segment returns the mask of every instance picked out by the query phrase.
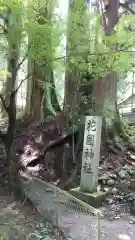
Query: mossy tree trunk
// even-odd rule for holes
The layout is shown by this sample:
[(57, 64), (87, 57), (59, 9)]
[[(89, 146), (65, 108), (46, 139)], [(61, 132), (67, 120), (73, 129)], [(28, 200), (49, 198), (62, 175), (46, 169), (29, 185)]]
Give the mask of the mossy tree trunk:
[[(29, 120), (33, 122), (42, 120), (42, 116), (43, 116), (41, 109), (42, 111), (42, 99), (44, 95), (44, 91), (40, 83), (41, 79), (40, 69), (39, 71), (38, 66), (38, 65), (36, 62), (36, 61), (29, 59), (28, 66), (29, 72), (32, 73), (28, 80), (27, 87), (26, 105), (25, 113), (24, 118), (29, 121)], [(28, 119), (29, 118), (31, 119)]]
[[(32, 71), (32, 74), (28, 81), (27, 88), (26, 108), (25, 113), (26, 118), (30, 116), (31, 120), (34, 121), (38, 121), (42, 120), (47, 116), (50, 114), (50, 110), (51, 108), (53, 113), (53, 107), (54, 109), (54, 115), (56, 109), (60, 110), (56, 94), (54, 81), (53, 68), (52, 61), (53, 55), (52, 32), (52, 22), (51, 24), (54, 7), (53, 1), (51, 2), (50, 0), (49, 6), (47, 1), (44, 6), (39, 4), (39, 8), (36, 13), (35, 19), (37, 19), (37, 23), (40, 25), (44, 25), (46, 28), (46, 24), (48, 24), (47, 30), (50, 26), (50, 31), (46, 33), (47, 35), (48, 42), (43, 44), (47, 45), (47, 52), (40, 61), (36, 60), (29, 59), (28, 62), (28, 70), (30, 74)], [(31, 38), (31, 37), (32, 36), (29, 36), (29, 42)], [(33, 5), (34, 7), (34, 2)]]
[[(76, 0), (72, 0), (74, 1), (69, 1), (68, 23), (67, 32), (67, 49), (66, 53), (68, 57), (67, 58), (66, 68), (65, 81), (64, 107), (63, 112), (65, 120), (65, 126), (67, 126), (71, 120), (73, 116), (77, 110), (77, 105), (79, 105), (79, 91), (81, 84), (81, 82), (82, 78), (80, 74), (81, 70), (80, 70), (82, 62), (84, 62), (83, 56), (80, 54), (79, 56), (78, 49), (78, 45), (81, 53), (82, 50), (87, 56), (88, 46), (89, 37), (88, 32), (88, 17), (86, 11), (87, 7), (86, 2), (89, 2), (82, 0), (78, 1)], [(79, 17), (82, 16), (82, 18)]]
[(55, 117), (57, 113), (57, 112), (61, 112), (60, 106), (58, 101), (56, 89), (54, 81), (54, 75), (53, 70), (52, 63), (49, 63), (45, 69), (46, 76), (45, 77), (45, 93), (43, 105), (44, 113), (44, 117), (51, 116)]
[[(113, 133), (114, 131), (115, 133), (114, 124), (115, 121), (120, 122), (120, 118), (118, 114), (117, 107), (117, 88), (118, 76), (116, 72), (112, 72), (108, 74), (107, 74), (104, 79), (100, 80), (97, 80), (95, 85), (95, 97), (97, 105), (97, 109), (100, 108), (103, 112), (103, 116), (105, 116), (106, 126), (107, 128), (112, 129)], [(102, 25), (104, 29), (106, 35), (110, 35), (113, 31), (114, 26), (117, 24), (119, 17), (119, 0), (110, 0), (109, 2), (104, 0), (100, 0), (100, 10), (102, 15), (101, 20)]]

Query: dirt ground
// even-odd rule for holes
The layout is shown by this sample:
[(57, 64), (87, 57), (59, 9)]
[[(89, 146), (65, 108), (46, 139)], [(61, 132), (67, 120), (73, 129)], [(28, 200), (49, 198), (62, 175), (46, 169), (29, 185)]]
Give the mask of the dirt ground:
[(41, 217), (28, 201), (23, 203), (16, 202), (14, 201), (12, 196), (10, 196), (2, 189), (0, 189), (0, 239), (3, 240), (8, 240), (17, 239), (21, 240), (38, 239), (48, 239), (46, 240), (56, 239), (51, 230), (51, 227), (49, 230), (49, 223), (45, 222), (44, 221), (44, 225)]

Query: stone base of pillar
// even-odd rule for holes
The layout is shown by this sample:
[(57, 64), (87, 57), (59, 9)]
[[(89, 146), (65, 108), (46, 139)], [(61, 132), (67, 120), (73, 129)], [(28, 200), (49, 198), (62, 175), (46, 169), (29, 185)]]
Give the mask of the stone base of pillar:
[(95, 192), (91, 193), (83, 192), (80, 190), (80, 187), (76, 188), (74, 188), (70, 190), (70, 193), (75, 197), (81, 200), (94, 207), (100, 207), (101, 204), (104, 199), (105, 201), (106, 195), (107, 197), (107, 192), (99, 191), (101, 192)]

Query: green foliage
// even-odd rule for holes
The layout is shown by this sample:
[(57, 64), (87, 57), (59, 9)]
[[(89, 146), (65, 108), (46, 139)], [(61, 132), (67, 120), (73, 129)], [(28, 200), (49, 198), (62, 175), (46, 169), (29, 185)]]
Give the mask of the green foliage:
[(30, 240), (39, 240), (43, 239), (46, 240), (50, 240), (54, 239), (55, 240), (55, 236), (54, 229), (51, 223), (43, 219), (43, 218), (37, 220), (40, 221), (36, 223), (35, 221), (29, 221), (26, 219), (19, 219), (18, 215), (17, 214), (16, 218), (9, 219), (3, 224), (2, 225), (0, 231), (0, 238), (1, 240), (5, 240), (9, 239), (9, 235), (15, 234), (17, 238), (23, 236), (25, 239)]
[(62, 32), (61, 31), (61, 23), (59, 17), (54, 14), (54, 10), (57, 5), (57, 0), (50, 0), (48, 1), (39, 0), (35, 1), (29, 1), (28, 4), (28, 18), (26, 22), (26, 27), (30, 40), (31, 38), (30, 42), (31, 46), (29, 52), (30, 57), (35, 60), (41, 64), (45, 64), (49, 61), (53, 61), (52, 60), (55, 56), (56, 47), (59, 45), (61, 37)]
[(44, 221), (43, 221), (38, 224), (37, 225), (36, 230), (29, 234), (27, 239), (30, 240), (50, 240), (52, 239), (53, 231), (52, 224), (48, 222)]
[[(134, 32), (132, 32), (128, 29), (134, 24), (135, 17), (132, 15), (122, 15), (119, 22), (115, 27), (114, 33), (110, 36), (105, 36), (101, 27), (100, 18), (99, 14), (93, 14), (86, 10), (86, 7), (83, 0), (74, 0), (69, 11), (67, 33), (67, 39), (68, 61), (65, 61), (65, 58), (56, 60), (57, 66), (59, 61), (61, 66), (61, 64), (66, 66), (70, 72), (74, 71), (80, 74), (83, 72), (88, 72), (94, 76), (94, 79), (101, 78), (107, 73), (111, 71), (116, 71), (121, 72), (131, 70), (134, 66), (134, 54), (127, 52), (132, 50), (134, 43)], [(23, 48), (25, 53), (27, 50), (27, 35), (30, 39), (30, 47), (27, 55), (41, 64), (46, 64), (49, 62), (55, 62), (55, 58), (59, 57), (59, 53), (57, 50), (61, 40), (65, 34), (65, 21), (53, 11), (57, 5), (58, 1), (54, 0), (45, 1), (41, 0), (32, 1), (12, 0), (13, 1), (5, 0), (0, 0), (0, 11), (4, 13), (5, 18), (9, 8), (11, 10), (10, 19), (10, 23), (8, 26), (8, 35), (0, 35), (0, 50), (4, 52), (6, 47), (8, 53), (8, 44), (5, 44), (7, 36), (13, 43), (18, 37), (24, 45), (25, 42), (25, 49)]]
[(101, 79), (108, 73), (112, 71), (116, 71), (121, 74), (124, 71), (128, 71), (133, 69), (135, 60), (134, 53), (131, 53), (134, 45), (134, 32), (129, 31), (129, 27), (134, 24), (135, 17), (132, 15), (123, 15), (120, 19), (119, 23), (115, 27), (114, 33), (110, 36), (105, 36), (105, 35), (101, 27), (101, 23), (100, 18), (102, 17), (95, 13), (94, 15), (87, 11), (83, 0), (76, 1), (74, 0), (69, 11), (68, 32), (68, 50), (69, 54), (68, 61), (68, 68), (70, 72), (76, 71), (83, 72), (87, 72), (95, 79)]
[[(0, 49), (4, 50), (3, 49), (3, 43), (7, 38), (10, 39), (10, 42), (13, 42), (21, 38), (22, 43), (25, 43), (24, 56), (27, 51), (27, 41), (28, 35), (31, 40), (29, 50), (27, 55), (34, 60), (40, 61), (42, 63), (44, 59), (44, 63), (49, 59), (53, 57), (53, 52), (55, 52), (55, 49), (59, 44), (61, 33), (61, 26), (60, 28), (61, 23), (57, 20), (56, 22), (55, 19), (56, 15), (52, 17), (54, 9), (56, 5), (57, 1), (52, 0), (46, 1), (41, 0), (33, 1), (11, 0), (13, 1), (5, 0), (7, 1), (0, 0), (0, 11), (3, 16), (3, 24), (0, 26), (2, 31), (6, 26), (9, 34), (2, 34), (0, 37)], [(8, 26), (5, 25), (5, 19), (8, 20)], [(10, 13), (8, 17), (8, 11), (10, 8)], [(7, 43), (7, 53), (8, 51), (8, 45)]]
[[(24, 1), (20, 0), (0, 0), (0, 11), (2, 15), (3, 22), (0, 26), (0, 31), (5, 34), (0, 34), (0, 53), (2, 53), (4, 57), (9, 55), (12, 44), (17, 42), (18, 46), (23, 52), (23, 56), (26, 56), (30, 59), (34, 60), (44, 68), (44, 75), (42, 80), (39, 76), (46, 89), (46, 94), (49, 108), (53, 113), (53, 109), (51, 103), (50, 88), (45, 82), (50, 84), (51, 80), (46, 79), (46, 71), (49, 65), (54, 68), (58, 68), (59, 73), (65, 68), (67, 72), (75, 74), (79, 82), (81, 77), (81, 84), (94, 80), (101, 79), (108, 73), (112, 71), (116, 71), (119, 73), (130, 71), (134, 68), (135, 59), (132, 51), (134, 44), (135, 35), (134, 31), (129, 30), (134, 27), (134, 23), (135, 17), (130, 14), (122, 15), (119, 22), (115, 27), (114, 32), (111, 36), (105, 36), (104, 32), (101, 26), (100, 14), (92, 13), (87, 10), (83, 0), (73, 0), (69, 10), (68, 18), (68, 22), (60, 16), (54, 11), (58, 4), (58, 0), (28, 0)], [(67, 56), (62, 57), (59, 49), (60, 41), (67, 35)], [(9, 21), (8, 24), (3, 21), (9, 17)], [(7, 28), (8, 32), (6, 35), (3, 28)], [(9, 10), (10, 8), (10, 16), (7, 15)], [(85, 77), (89, 74), (89, 78)], [(28, 47), (28, 41), (30, 46)]]

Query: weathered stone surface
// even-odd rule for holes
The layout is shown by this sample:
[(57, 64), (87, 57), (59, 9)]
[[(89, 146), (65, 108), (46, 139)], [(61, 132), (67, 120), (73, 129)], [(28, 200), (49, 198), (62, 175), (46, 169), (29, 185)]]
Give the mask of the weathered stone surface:
[(127, 171), (125, 170), (121, 170), (118, 174), (121, 179), (123, 179), (127, 177)]
[(107, 183), (109, 186), (113, 186), (115, 183), (116, 182), (112, 179), (109, 179), (107, 182)]
[(115, 187), (114, 187), (111, 192), (113, 193), (111, 194), (116, 194), (118, 191), (119, 190)]
[(84, 139), (83, 148), (82, 162), (81, 175), (80, 187), (83, 192), (92, 192), (96, 191), (98, 184), (98, 177), (99, 171), (98, 169), (99, 165), (100, 153), (101, 137), (102, 121), (102, 117), (100, 116), (86, 116), (85, 125)]
[(90, 205), (94, 207), (99, 207), (104, 199), (106, 198), (107, 194), (107, 192), (105, 192), (99, 191), (101, 192), (85, 193), (80, 191), (80, 188), (73, 188), (75, 189), (71, 189), (70, 192), (72, 195), (76, 197)]

